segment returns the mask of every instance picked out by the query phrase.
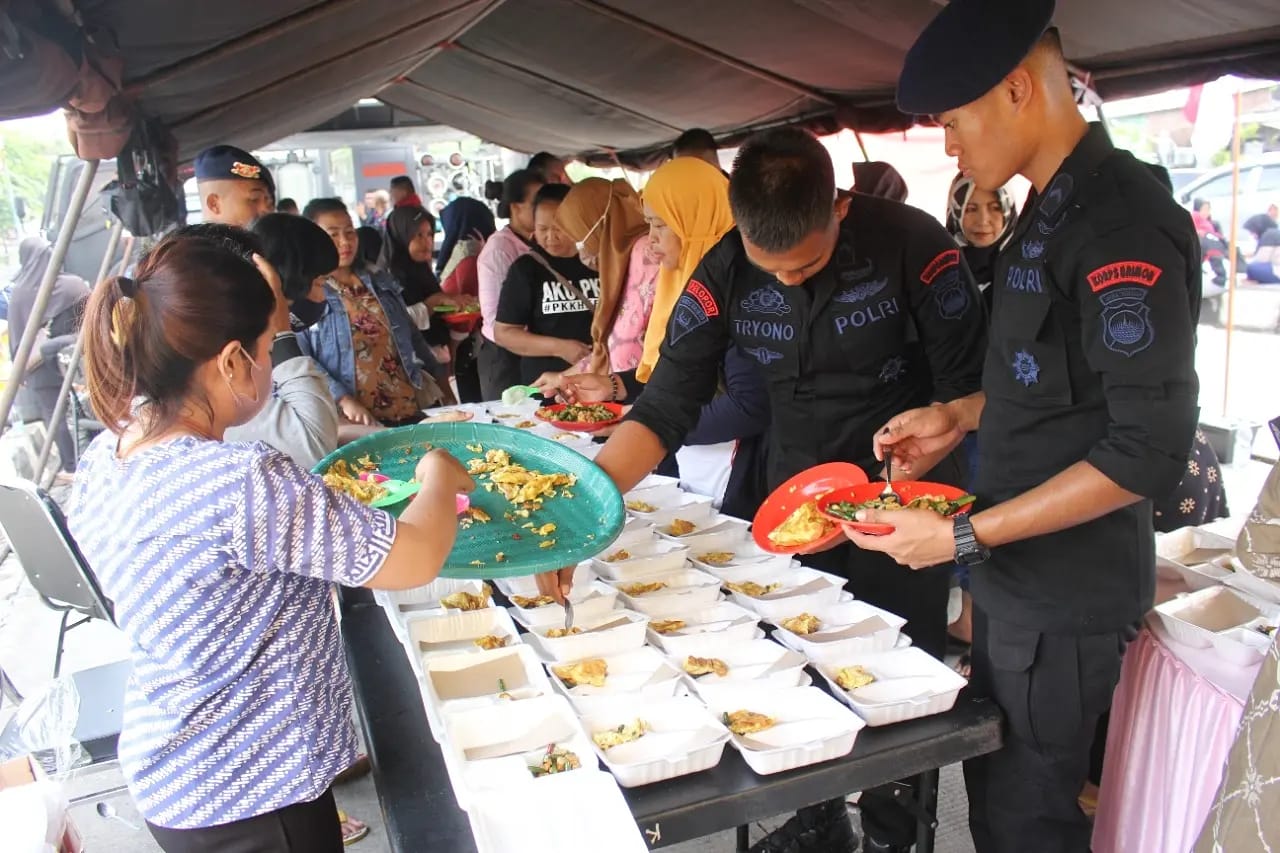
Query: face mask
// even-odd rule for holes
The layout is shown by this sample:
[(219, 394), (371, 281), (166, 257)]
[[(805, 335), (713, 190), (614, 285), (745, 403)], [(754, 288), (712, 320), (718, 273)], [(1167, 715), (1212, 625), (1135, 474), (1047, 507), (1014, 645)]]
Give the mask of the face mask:
[(305, 298), (293, 301), (290, 306), (291, 316), (295, 330), (305, 329), (316, 324), (323, 316), (327, 307), (327, 302), (314, 302)]
[[(251, 354), (241, 345), (240, 350), (243, 355), (250, 366), (250, 380), (255, 389), (255, 395), (249, 404), (255, 407), (260, 403), (260, 399), (257, 394), (256, 389), (256, 381), (255, 376), (260, 367), (254, 360)], [(238, 403), (243, 399), (236, 390), (229, 377), (226, 379), (229, 390)]]

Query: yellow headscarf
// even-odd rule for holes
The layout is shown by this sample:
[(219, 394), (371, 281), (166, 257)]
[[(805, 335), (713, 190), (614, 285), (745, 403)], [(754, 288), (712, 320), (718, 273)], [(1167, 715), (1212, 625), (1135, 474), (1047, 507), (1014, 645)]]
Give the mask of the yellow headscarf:
[(680, 157), (669, 161), (653, 173), (643, 191), (643, 199), (681, 240), (682, 247), (677, 269), (669, 269), (664, 265), (659, 273), (652, 312), (646, 331), (642, 360), (637, 369), (637, 379), (646, 382), (659, 358), (659, 350), (666, 333), (670, 313), (703, 256), (735, 225), (729, 204), (728, 181), (720, 171), (703, 160), (692, 157)]

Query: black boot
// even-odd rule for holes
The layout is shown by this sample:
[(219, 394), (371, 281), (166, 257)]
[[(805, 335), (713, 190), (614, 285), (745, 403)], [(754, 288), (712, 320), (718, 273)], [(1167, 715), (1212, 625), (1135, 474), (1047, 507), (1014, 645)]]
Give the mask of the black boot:
[(846, 802), (841, 798), (801, 809), (781, 827), (759, 841), (750, 848), (750, 853), (858, 853), (858, 839), (850, 822)]

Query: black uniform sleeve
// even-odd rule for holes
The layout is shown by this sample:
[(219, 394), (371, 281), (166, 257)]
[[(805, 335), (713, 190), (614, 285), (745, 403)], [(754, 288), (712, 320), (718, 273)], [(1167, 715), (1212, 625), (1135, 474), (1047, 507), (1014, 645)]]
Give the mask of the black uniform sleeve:
[(533, 315), (533, 289), (528, 281), (527, 266), (518, 259), (510, 268), (501, 288), (496, 322), (519, 326), (528, 326)]
[(654, 432), (667, 450), (673, 452), (683, 445), (685, 437), (696, 425), (703, 406), (712, 400), (717, 390), (719, 369), (730, 343), (727, 293), (730, 289), (731, 263), (727, 257), (726, 244), (722, 243), (703, 258), (673, 308), (657, 365), (628, 418), (644, 425)]
[(1182, 250), (1171, 236), (1152, 225), (1128, 227), (1096, 237), (1082, 250), (1072, 282), (1080, 309), (1082, 344), (1087, 362), (1101, 378), (1110, 418), (1106, 436), (1093, 447), (1086, 460), (1127, 491), (1150, 498), (1161, 498), (1176, 488), (1185, 471), (1198, 419), (1198, 381), (1194, 365), (1195, 331), (1192, 304), (1198, 302), (1200, 272), (1192, 245)]
[(917, 327), (933, 379), (933, 402), (946, 402), (980, 391), (987, 340), (987, 323), (984, 304), (973, 278), (953, 238), (931, 218), (921, 215), (918, 222), (914, 222), (906, 252), (906, 288), (911, 304), (911, 313)]

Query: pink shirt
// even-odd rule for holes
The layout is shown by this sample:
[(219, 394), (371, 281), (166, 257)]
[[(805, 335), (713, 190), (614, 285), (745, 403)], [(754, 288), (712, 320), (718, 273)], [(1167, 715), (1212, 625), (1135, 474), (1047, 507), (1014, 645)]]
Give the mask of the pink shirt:
[(482, 335), (491, 342), (495, 341), (494, 328), (502, 285), (512, 264), (519, 257), (531, 251), (531, 247), (508, 226), (487, 238), (477, 260), (478, 296), (483, 318)]
[(635, 370), (640, 363), (645, 336), (654, 301), (659, 266), (648, 255), (649, 239), (638, 239), (631, 251), (626, 283), (618, 309), (614, 325), (609, 337), (609, 347), (612, 371), (617, 373)]

